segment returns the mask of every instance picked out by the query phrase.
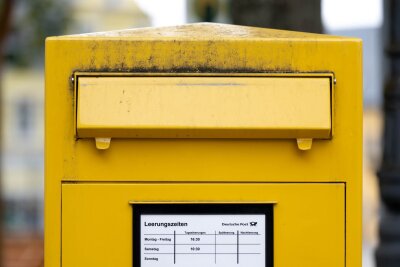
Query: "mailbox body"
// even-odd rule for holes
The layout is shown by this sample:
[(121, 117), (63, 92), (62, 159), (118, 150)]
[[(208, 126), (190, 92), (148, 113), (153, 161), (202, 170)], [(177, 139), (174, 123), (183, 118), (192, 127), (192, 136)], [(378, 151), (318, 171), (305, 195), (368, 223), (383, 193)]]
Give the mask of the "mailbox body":
[[(115, 266), (136, 266), (134, 221), (132, 211), (137, 203), (186, 205), (191, 204), (266, 204), (273, 208), (272, 263), (274, 267), (294, 266), (361, 267), (362, 125), (362, 56), (361, 43), (358, 39), (217, 24), (195, 24), (178, 27), (150, 28), (104, 33), (47, 38), (46, 45), (45, 239), (45, 263), (46, 267)], [(311, 140), (313, 145), (302, 152), (302, 142)], [(102, 140), (110, 138), (112, 143), (102, 146)]]

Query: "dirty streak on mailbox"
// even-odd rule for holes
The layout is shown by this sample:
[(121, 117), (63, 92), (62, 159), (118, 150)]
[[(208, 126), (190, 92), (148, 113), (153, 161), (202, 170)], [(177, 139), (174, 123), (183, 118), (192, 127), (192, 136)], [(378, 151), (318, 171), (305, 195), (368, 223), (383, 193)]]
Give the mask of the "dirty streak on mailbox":
[(173, 27), (137, 29), (56, 37), (46, 39), (45, 241), (45, 267), (121, 266), (126, 267), (219, 267), (285, 267), (289, 266), (326, 267), (361, 267), (362, 87), (362, 47), (360, 39), (219, 24), (200, 23)]

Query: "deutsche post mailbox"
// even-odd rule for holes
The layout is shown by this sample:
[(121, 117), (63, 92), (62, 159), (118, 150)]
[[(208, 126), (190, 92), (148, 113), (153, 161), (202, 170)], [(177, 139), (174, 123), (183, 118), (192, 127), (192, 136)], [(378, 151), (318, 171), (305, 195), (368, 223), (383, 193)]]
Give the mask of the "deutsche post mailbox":
[(361, 43), (358, 39), (217, 24), (194, 24), (176, 27), (150, 28), (49, 38), (46, 42), (46, 128), (45, 263), (47, 267), (119, 266), (124, 267), (209, 267), (251, 266), (256, 267), (361, 267), (362, 92)]

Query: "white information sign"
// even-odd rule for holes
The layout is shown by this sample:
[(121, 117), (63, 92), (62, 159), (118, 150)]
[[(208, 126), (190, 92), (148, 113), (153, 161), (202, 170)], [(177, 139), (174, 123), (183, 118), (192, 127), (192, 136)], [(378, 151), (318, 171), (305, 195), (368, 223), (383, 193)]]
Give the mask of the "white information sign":
[(140, 235), (141, 241), (141, 267), (167, 267), (171, 266), (178, 267), (206, 267), (210, 266), (217, 267), (250, 267), (266, 267), (266, 246), (265, 242), (266, 216), (261, 214), (230, 215), (149, 215), (141, 215), (141, 231)]

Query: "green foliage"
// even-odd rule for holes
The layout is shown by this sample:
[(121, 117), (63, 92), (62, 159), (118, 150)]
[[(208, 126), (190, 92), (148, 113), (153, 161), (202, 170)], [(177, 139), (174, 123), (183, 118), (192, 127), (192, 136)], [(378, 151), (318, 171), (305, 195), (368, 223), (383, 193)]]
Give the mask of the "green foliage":
[(7, 61), (18, 66), (30, 66), (33, 64), (41, 64), (43, 61), (45, 37), (50, 36), (64, 34), (70, 22), (71, 7), (68, 0), (18, 0), (16, 4), (13, 15), (10, 34), (6, 44), (6, 48), (5, 53)]

